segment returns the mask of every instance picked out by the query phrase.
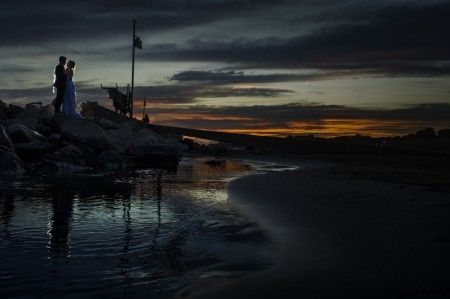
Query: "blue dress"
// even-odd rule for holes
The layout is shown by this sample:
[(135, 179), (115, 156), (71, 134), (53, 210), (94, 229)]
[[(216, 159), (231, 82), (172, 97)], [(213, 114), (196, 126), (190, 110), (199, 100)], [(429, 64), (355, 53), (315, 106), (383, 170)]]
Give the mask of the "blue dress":
[(76, 110), (76, 98), (75, 87), (73, 82), (71, 78), (67, 78), (63, 102), (62, 108), (62, 112), (66, 114), (77, 118), (81, 118), (81, 116)]

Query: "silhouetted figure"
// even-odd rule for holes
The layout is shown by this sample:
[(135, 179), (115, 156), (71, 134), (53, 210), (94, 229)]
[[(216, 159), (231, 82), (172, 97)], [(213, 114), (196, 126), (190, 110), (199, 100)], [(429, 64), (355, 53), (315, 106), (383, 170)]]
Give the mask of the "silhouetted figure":
[(143, 118), (142, 117), (142, 122), (146, 123), (144, 124), (149, 124), (150, 119), (149, 118), (148, 114), (145, 114)]
[(57, 90), (56, 94), (56, 98), (54, 99), (53, 104), (55, 109), (55, 113), (60, 113), (61, 109), (61, 106), (63, 102), (65, 89), (67, 80), (67, 76), (65, 72), (65, 66), (67, 58), (63, 56), (59, 56), (59, 63), (56, 67), (54, 73), (55, 77), (55, 81), (53, 85), (56, 89)]

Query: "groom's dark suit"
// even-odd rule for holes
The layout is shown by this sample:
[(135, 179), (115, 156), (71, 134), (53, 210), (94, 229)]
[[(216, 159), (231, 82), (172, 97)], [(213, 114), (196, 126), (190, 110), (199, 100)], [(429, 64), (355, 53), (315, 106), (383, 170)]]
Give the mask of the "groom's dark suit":
[(55, 69), (55, 81), (54, 86), (57, 90), (57, 94), (55, 100), (54, 99), (55, 112), (60, 112), (60, 109), (63, 101), (65, 88), (66, 85), (67, 77), (64, 72), (65, 69), (63, 64), (58, 64)]

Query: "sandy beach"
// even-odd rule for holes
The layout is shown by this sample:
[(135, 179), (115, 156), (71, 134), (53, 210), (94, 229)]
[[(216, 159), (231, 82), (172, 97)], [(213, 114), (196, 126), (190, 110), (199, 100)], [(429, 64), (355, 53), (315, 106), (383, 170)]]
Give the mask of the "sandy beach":
[(275, 240), (279, 247), (279, 257), (274, 267), (264, 272), (233, 281), (204, 281), (184, 295), (194, 298), (450, 298), (450, 210), (448, 176), (448, 169), (439, 163), (432, 167), (407, 161), (386, 167), (381, 163), (358, 157), (358, 163), (299, 161), (300, 170), (271, 173), (246, 177), (234, 181), (228, 186), (229, 198), (243, 213), (257, 221)]

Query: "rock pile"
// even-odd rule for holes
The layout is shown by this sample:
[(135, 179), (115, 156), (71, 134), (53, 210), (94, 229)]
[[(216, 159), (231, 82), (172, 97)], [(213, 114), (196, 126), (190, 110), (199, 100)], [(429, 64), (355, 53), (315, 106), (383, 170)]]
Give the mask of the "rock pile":
[(0, 101), (0, 175), (20, 175), (26, 173), (44, 175), (49, 175), (99, 171), (114, 171), (128, 168), (149, 167), (172, 167), (177, 165), (180, 157), (178, 145), (171, 140), (167, 140), (137, 121), (121, 117), (108, 117), (113, 119), (102, 118), (92, 112), (81, 119), (76, 119), (64, 114), (54, 114), (53, 106), (40, 103), (29, 103), (24, 108)]

